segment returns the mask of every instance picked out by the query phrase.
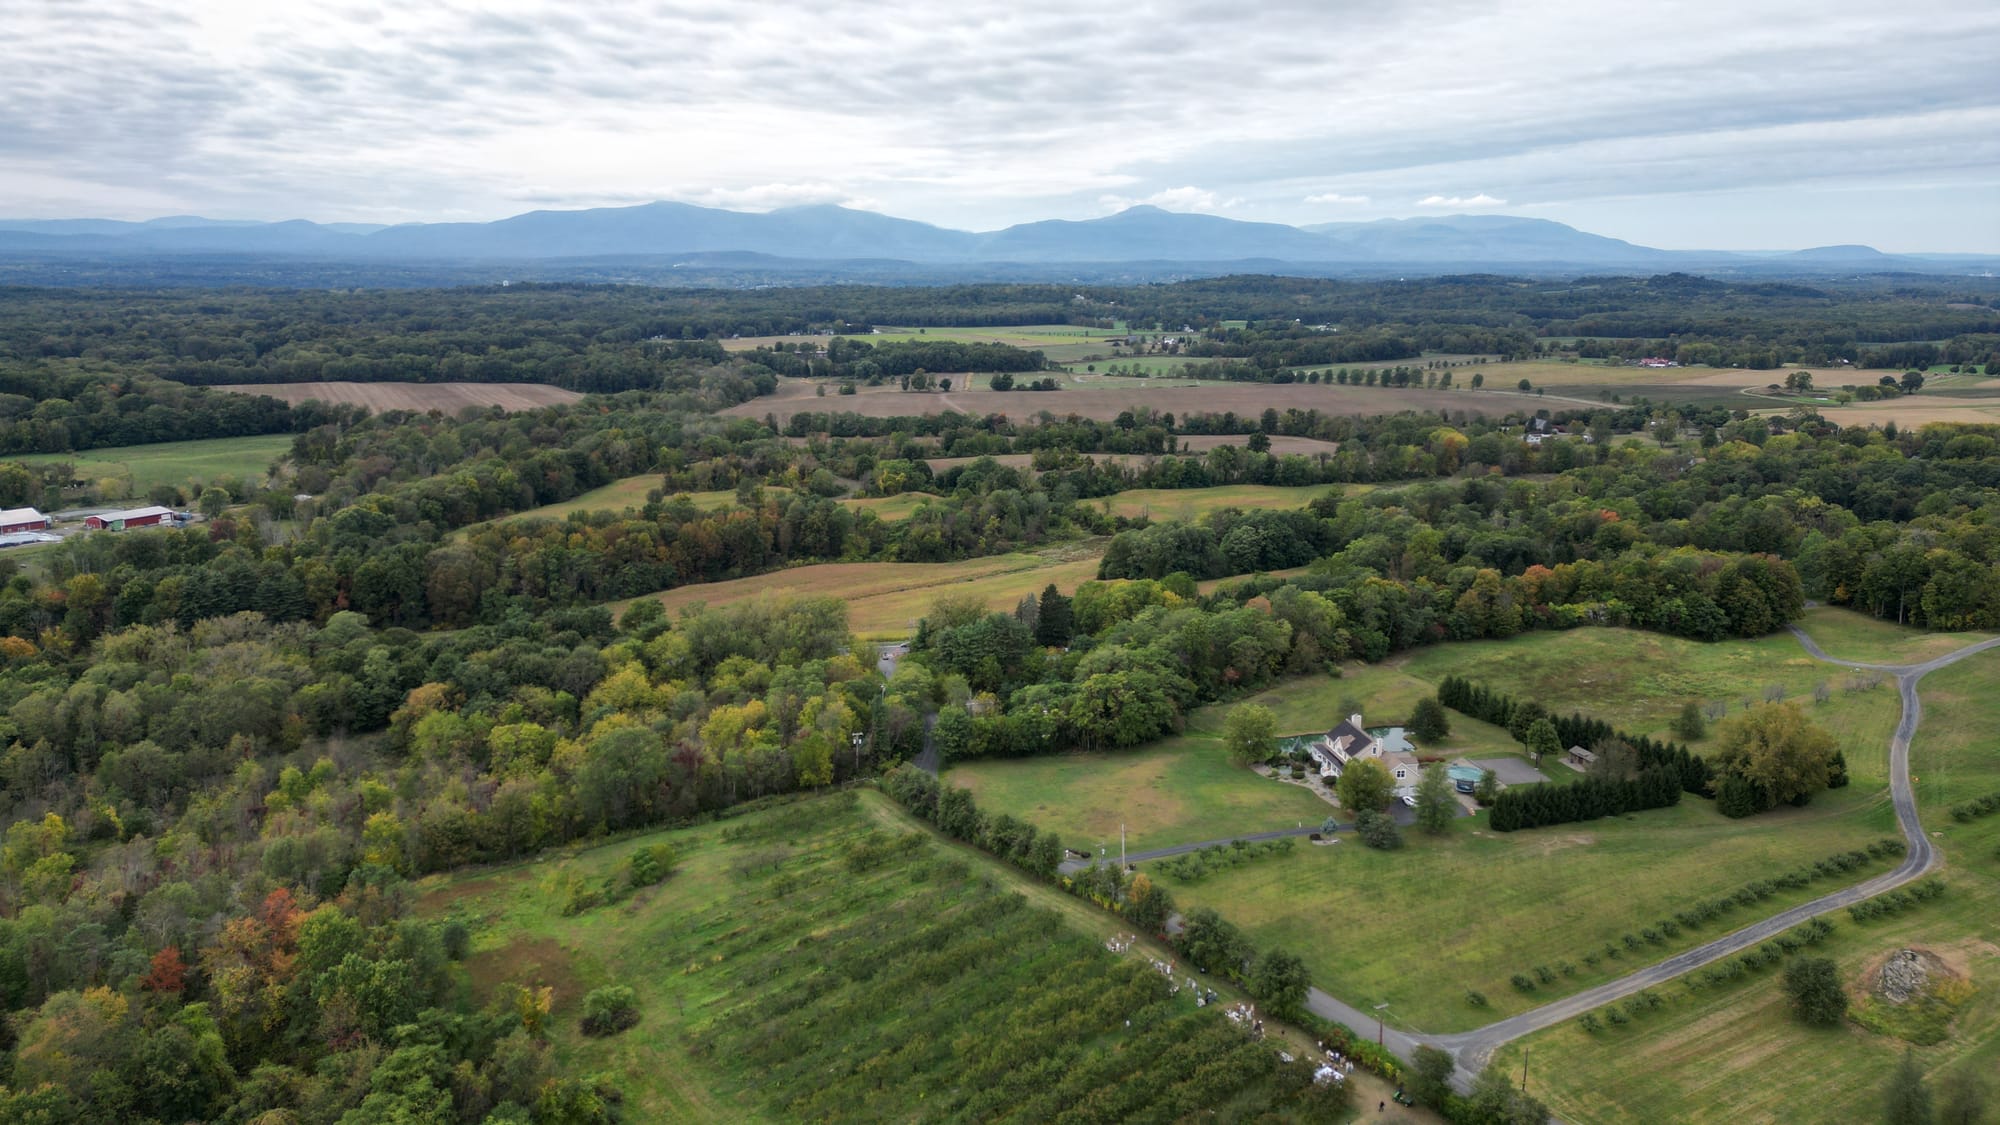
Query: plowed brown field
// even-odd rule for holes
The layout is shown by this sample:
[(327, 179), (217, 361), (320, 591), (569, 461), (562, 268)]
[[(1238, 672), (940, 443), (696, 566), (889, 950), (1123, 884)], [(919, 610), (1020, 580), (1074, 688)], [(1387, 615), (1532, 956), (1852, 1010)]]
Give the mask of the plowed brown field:
[(464, 408), (497, 406), (509, 412), (569, 403), (583, 396), (577, 392), (542, 384), (516, 383), (478, 383), (328, 382), (238, 384), (218, 386), (218, 390), (271, 396), (295, 405), (312, 398), (332, 404), (356, 404), (378, 413), (395, 410), (428, 411), (434, 408), (450, 415)]

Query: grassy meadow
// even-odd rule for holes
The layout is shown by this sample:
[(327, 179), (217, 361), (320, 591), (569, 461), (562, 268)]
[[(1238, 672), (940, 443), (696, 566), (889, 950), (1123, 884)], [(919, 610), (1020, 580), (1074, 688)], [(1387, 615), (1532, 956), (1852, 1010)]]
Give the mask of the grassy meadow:
[[(1850, 1021), (1836, 1028), (1806, 1028), (1789, 1015), (1773, 971), (1729, 988), (1691, 992), (1679, 984), (1658, 990), (1670, 1004), (1628, 1026), (1591, 1034), (1571, 1023), (1504, 1048), (1494, 1065), (1518, 1067), (1524, 1050), (1532, 1058), (1561, 1060), (1561, 1064), (1539, 1067), (1533, 1091), (1568, 1121), (1612, 1123), (1674, 1121), (1838, 1123), (1866, 1119), (1906, 1045)], [(1999, 654), (1988, 652), (1932, 674), (1923, 680), (1924, 721), (1912, 746), (1912, 768), (1924, 822), (1944, 856), (1945, 895), (1903, 913), (1859, 923), (1840, 910), (1829, 916), (1837, 928), (1824, 950), (1836, 959), (1852, 996), (1861, 996), (1863, 972), (1889, 952), (1914, 947), (1931, 950), (1975, 987), (1942, 1043), (1915, 1048), (1919, 1063), (1931, 1079), (1962, 1072), (1990, 1076), (2000, 1069), (2000, 951), (1993, 920), (2000, 917), (2000, 816), (1958, 823), (1948, 807), (1971, 796), (2000, 791), (2000, 757), (1992, 738), (2000, 727)]]
[[(508, 867), (426, 880), (420, 912), (461, 918), (475, 929), (465, 982), (474, 1002), (506, 1001), (516, 985), (555, 989), (549, 1032), (559, 1064), (570, 1073), (610, 1072), (624, 1089), (627, 1120), (740, 1121), (961, 1119), (1035, 1121), (1082, 1102), (1121, 1105), (1118, 1116), (1148, 1116), (1148, 1105), (1207, 1060), (1238, 1051), (1303, 1050), (1303, 1038), (1274, 1025), (1277, 1041), (1254, 1045), (1215, 1008), (1198, 1009), (1187, 994), (1172, 996), (1142, 958), (1169, 955), (1143, 938), (1116, 954), (1103, 943), (1124, 930), (1118, 919), (931, 833), (876, 792), (818, 796), (688, 829), (656, 833)], [(641, 847), (672, 845), (681, 865), (664, 883), (565, 918), (558, 909), (570, 886), (600, 884)], [(580, 1034), (582, 996), (610, 983), (634, 988), (641, 1013), (637, 1026), (605, 1039)], [(1266, 1078), (1237, 1088), (1225, 1105), (1253, 1114), (1289, 1096)], [(1386, 1098), (1386, 1088), (1362, 1076), (1358, 1098)], [(1433, 1120), (1411, 1112), (1388, 1121)]]
[(168, 485), (187, 491), (191, 501), (197, 484), (207, 484), (225, 476), (262, 483), (271, 464), (289, 456), (293, 440), (290, 435), (278, 434), (104, 448), (74, 453), (21, 455), (12, 459), (31, 465), (70, 463), (76, 478), (94, 483), (105, 501), (144, 498), (155, 486)]
[(673, 612), (698, 603), (721, 605), (766, 594), (834, 595), (848, 601), (851, 629), (862, 640), (892, 640), (911, 636), (917, 622), (940, 595), (968, 594), (982, 598), (993, 610), (1011, 610), (1027, 593), (1038, 593), (1051, 582), (1066, 591), (1095, 578), (1104, 542), (1097, 540), (1052, 547), (1039, 552), (1020, 552), (949, 563), (833, 563), (802, 566), (741, 579), (685, 586), (651, 596)]
[(1797, 622), (1829, 656), (1840, 659), (1893, 665), (1921, 663), (1988, 638), (1990, 634), (1970, 632), (1928, 632), (1903, 626), (1844, 608), (1825, 606), (1807, 608)]

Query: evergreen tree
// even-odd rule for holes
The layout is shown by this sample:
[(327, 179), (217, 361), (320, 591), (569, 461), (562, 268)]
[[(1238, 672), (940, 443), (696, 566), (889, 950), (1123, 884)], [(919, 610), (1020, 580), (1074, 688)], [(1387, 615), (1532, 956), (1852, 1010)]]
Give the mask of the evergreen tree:
[(1681, 738), (1692, 741), (1702, 738), (1706, 731), (1706, 723), (1697, 702), (1690, 701), (1684, 704), (1674, 724), (1674, 733)]
[(1886, 1091), (1884, 1120), (1887, 1125), (1934, 1125), (1936, 1118), (1931, 1093), (1924, 1081), (1922, 1072), (1915, 1059), (1913, 1049), (1906, 1047), (1904, 1055), (1896, 1070), (1892, 1075)]
[(1987, 1089), (1978, 1076), (1969, 1071), (1963, 1069), (1944, 1080), (1942, 1086), (1942, 1104), (1938, 1119), (1941, 1125), (1979, 1125), (1986, 1117)]
[(1059, 592), (1054, 584), (1050, 583), (1041, 594), (1038, 605), (1038, 616), (1034, 633), (1036, 642), (1045, 647), (1066, 647), (1072, 637), (1073, 623), (1072, 600)]

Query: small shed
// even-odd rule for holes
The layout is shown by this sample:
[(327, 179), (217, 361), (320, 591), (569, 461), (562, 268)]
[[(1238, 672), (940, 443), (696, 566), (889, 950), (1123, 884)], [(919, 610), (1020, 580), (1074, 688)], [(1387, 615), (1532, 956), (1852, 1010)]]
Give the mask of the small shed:
[(155, 505), (136, 509), (108, 512), (87, 517), (84, 522), (88, 528), (100, 530), (105, 529), (118, 530), (159, 525), (176, 520), (176, 513), (170, 508)]
[(1580, 771), (1587, 771), (1594, 767), (1597, 761), (1597, 754), (1578, 745), (1573, 745), (1566, 753), (1563, 760), (1565, 764)]
[(46, 530), (50, 524), (49, 518), (32, 506), (0, 510), (0, 534), (29, 531), (37, 531)]

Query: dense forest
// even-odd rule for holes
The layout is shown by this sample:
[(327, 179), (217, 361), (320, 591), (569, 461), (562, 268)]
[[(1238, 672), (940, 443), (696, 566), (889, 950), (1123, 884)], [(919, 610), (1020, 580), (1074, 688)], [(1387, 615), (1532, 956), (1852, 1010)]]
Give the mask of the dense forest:
[[(558, 1067), (532, 995), (473, 1009), (453, 984), (472, 937), (462, 922), (412, 918), (412, 877), (880, 776), (921, 749), (928, 723), (946, 756), (1019, 755), (1137, 744), (1179, 729), (1191, 709), (1292, 676), (1453, 640), (1618, 624), (1702, 640), (1770, 633), (1813, 598), (1926, 628), (2000, 628), (2000, 427), (1843, 428), (1821, 417), (1627, 405), (1554, 412), (1577, 436), (1528, 446), (1514, 418), (1264, 414), (864, 418), (834, 410), (771, 423), (717, 413), (771, 392), (782, 373), (718, 348), (714, 334), (942, 318), (955, 290), (825, 290), (722, 295), (518, 287), (433, 293), (10, 293), (0, 297), (0, 379), (25, 405), (0, 422), (0, 451), (75, 448), (174, 429), (174, 410), (246, 432), (292, 432), (291, 452), (270, 482), (236, 485), (218, 516), (185, 529), (75, 536), (25, 566), (0, 557), (0, 1009), (0, 1119), (32, 1121), (610, 1121), (618, 1115), (614, 1085)], [(1495, 278), (1403, 285), (1197, 282), (1123, 292), (1000, 286), (959, 295), (964, 318), (1252, 320), (1214, 338), (1246, 352), (1325, 339), (1284, 325), (1373, 322), (1422, 340), (1486, 297), (1491, 342), (1531, 347), (1588, 318), (1713, 335), (1772, 349), (1808, 348), (1815, 323), (1894, 340), (1974, 340), (1995, 328), (1991, 307), (1946, 307), (1937, 291), (1605, 283), (1592, 298)], [(645, 594), (816, 561), (942, 562), (1055, 543), (1102, 551), (1097, 580), (1043, 590), (1006, 612), (950, 595), (931, 605), (892, 677), (880, 673), (836, 597), (751, 601), (671, 617)], [(283, 407), (186, 386), (253, 378), (536, 378), (610, 392), (538, 411), (416, 415)], [(1117, 516), (1095, 500), (1128, 488), (1354, 483), (1295, 510), (1224, 510), (1187, 522)], [(635, 476), (658, 482), (637, 510), (542, 519), (518, 514)], [(0, 503), (62, 499), (68, 472), (0, 464)], [(907, 518), (888, 520), (844, 500), (908, 494), (922, 499)], [(1272, 453), (1270, 438), (1293, 435), (1334, 443), (1317, 455)], [(878, 363), (888, 348), (842, 345), (838, 363)], [(1194, 433), (1242, 438), (1198, 453), (1182, 444)], [(620, 887), (558, 887), (582, 905)]]
[(127, 377), (141, 373), (188, 384), (346, 380), (536, 382), (595, 392), (659, 388), (661, 372), (680, 360), (725, 361), (717, 341), (734, 336), (825, 334), (852, 354), (769, 350), (740, 360), (776, 374), (845, 373), (897, 376), (917, 370), (1030, 371), (1040, 366), (1032, 353), (997, 345), (891, 344), (872, 349), (854, 336), (876, 325), (967, 326), (1046, 323), (1203, 333), (1188, 353), (1242, 359), (1254, 368), (1403, 359), (1429, 352), (1525, 357), (1559, 350), (1763, 368), (1789, 362), (1895, 367), (2000, 362), (2000, 292), (1991, 280), (1899, 278), (1821, 284), (1724, 282), (1670, 275), (1552, 282), (1481, 276), (1390, 282), (1240, 277), (1140, 286), (987, 285), (916, 288), (845, 286), (723, 291), (662, 290), (629, 286), (525, 285), (386, 291), (240, 291), (0, 290), (0, 375), (84, 371)]

